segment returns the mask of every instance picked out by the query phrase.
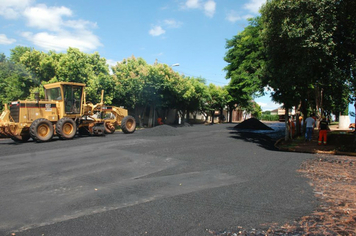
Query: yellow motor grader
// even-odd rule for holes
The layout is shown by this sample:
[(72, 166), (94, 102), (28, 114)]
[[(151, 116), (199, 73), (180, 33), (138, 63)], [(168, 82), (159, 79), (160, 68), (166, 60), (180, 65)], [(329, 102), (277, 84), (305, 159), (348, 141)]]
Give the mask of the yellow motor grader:
[(128, 115), (128, 111), (122, 108), (113, 106), (107, 106), (103, 104), (103, 92), (102, 90), (101, 102), (95, 105), (86, 101), (84, 92), (85, 84), (68, 82), (60, 82), (45, 85), (45, 100), (27, 101), (15, 101), (5, 105), (5, 109), (0, 116), (0, 137), (5, 138), (9, 138), (19, 142), (26, 142), (31, 138), (37, 142), (45, 142), (51, 140), (55, 134), (61, 139), (71, 139), (75, 136), (77, 132), (82, 135), (97, 135), (110, 134), (114, 133), (116, 126), (120, 125), (123, 133), (133, 133), (136, 128), (136, 122), (134, 118)]

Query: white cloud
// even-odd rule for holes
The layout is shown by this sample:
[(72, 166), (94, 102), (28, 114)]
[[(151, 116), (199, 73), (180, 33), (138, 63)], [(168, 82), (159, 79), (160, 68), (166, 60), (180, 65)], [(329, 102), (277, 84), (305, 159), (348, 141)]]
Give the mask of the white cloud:
[(91, 21), (79, 20), (69, 20), (63, 23), (64, 26), (70, 28), (77, 30), (87, 30), (87, 28), (97, 28), (97, 23), (89, 22)]
[(260, 102), (256, 101), (256, 103), (260, 105), (262, 110), (265, 111), (271, 111), (279, 108), (283, 105), (281, 104), (279, 104), (272, 101), (268, 102)]
[(278, 108), (282, 106), (282, 104), (276, 103), (273, 101), (271, 101), (271, 88), (264, 88), (265, 94), (264, 96), (260, 97), (254, 99), (256, 103), (258, 103), (261, 107), (263, 111), (270, 111)]
[(182, 24), (182, 23), (173, 19), (167, 19), (162, 22), (161, 21), (158, 25), (152, 26), (153, 27), (149, 30), (149, 34), (153, 36), (159, 36), (163, 34), (165, 34), (166, 30), (163, 28), (180, 28)]
[(159, 36), (165, 33), (165, 30), (160, 26), (154, 26), (150, 31), (149, 29), (149, 34), (153, 36)]
[(0, 44), (5, 45), (9, 45), (15, 42), (17, 41), (15, 39), (11, 39), (7, 38), (8, 37), (4, 34), (0, 34)]
[(266, 3), (266, 0), (250, 0), (245, 4), (244, 4), (243, 8), (248, 10), (251, 14), (243, 15), (233, 10), (229, 11), (226, 16), (226, 20), (230, 21), (230, 22), (234, 23), (240, 20), (245, 20), (251, 18), (252, 18), (256, 15), (259, 14), (259, 9), (260, 9), (262, 5)]
[(244, 8), (255, 14), (258, 14), (259, 12), (259, 10), (262, 5), (266, 3), (266, 0), (251, 0), (243, 6), (245, 7)]
[[(78, 48), (83, 51), (91, 51), (102, 45), (98, 37), (91, 31), (98, 26), (95, 23), (81, 19), (73, 19), (73, 14), (72, 10), (64, 6), (55, 7), (51, 7), (44, 4), (33, 5), (33, 0), (0, 0), (0, 15), (1, 15), (8, 19), (14, 19), (22, 17), (26, 20), (26, 25), (35, 30), (40, 30), (40, 32), (31, 32), (31, 30), (27, 30), (21, 34), (26, 39), (35, 45), (46, 50), (64, 51), (70, 47)], [(0, 39), (5, 42), (14, 42), (3, 37)]]
[(182, 23), (177, 21), (173, 19), (167, 19), (165, 20), (164, 21), (164, 25), (170, 28), (177, 28), (181, 27)]
[(34, 7), (30, 7), (28, 8), (24, 11), (24, 15), (27, 19), (27, 25), (31, 27), (34, 27), (40, 29), (44, 29), (52, 31), (61, 31), (64, 24), (63, 16), (68, 16), (68, 17), (72, 16), (72, 11), (69, 9), (65, 7), (48, 7), (43, 4), (41, 4)]
[(214, 0), (209, 0), (205, 3), (204, 4), (204, 8), (205, 14), (209, 17), (213, 17), (215, 13), (216, 8), (216, 4)]
[(7, 19), (15, 19), (19, 18), (22, 14), (23, 10), (33, 2), (32, 0), (1, 0), (0, 3), (0, 15)]
[(201, 6), (200, 0), (187, 0), (185, 4), (186, 7), (189, 8), (193, 9), (198, 8), (202, 7)]
[(226, 20), (231, 21), (229, 22), (235, 23), (237, 21), (241, 20), (245, 20), (253, 17), (254, 16), (249, 14), (247, 15), (241, 15), (236, 12), (237, 11), (232, 10), (231, 11), (227, 13)]
[(206, 15), (209, 17), (213, 17), (215, 13), (216, 8), (216, 4), (215, 0), (206, 0), (208, 1), (200, 0), (186, 0), (185, 4), (182, 7), (182, 9), (199, 9), (204, 11), (205, 15)]
[(110, 67), (111, 69), (112, 66), (116, 66), (118, 62), (119, 64), (120, 62), (115, 60), (109, 59), (105, 60), (107, 61), (107, 63)]
[[(7, 19), (16, 19), (22, 17), (26, 22), (27, 27), (37, 30), (37, 32), (27, 29), (26, 32), (22, 32), (21, 35), (26, 39), (42, 49), (49, 50), (64, 51), (70, 47), (74, 47), (84, 51), (91, 51), (102, 45), (100, 42), (99, 37), (93, 33), (92, 29), (97, 27), (96, 23), (95, 23), (81, 19), (73, 19), (74, 14), (71, 9), (64, 6), (58, 6), (52, 7), (45, 4), (34, 4), (35, 0), (0, 0), (0, 15)], [(6, 36), (1, 36), (1, 42), (13, 43), (15, 39), (7, 39)]]
[(242, 19), (242, 17), (236, 12), (232, 10), (233, 11), (230, 11), (227, 15), (226, 19), (231, 22), (233, 23), (237, 21)]
[(109, 65), (109, 72), (112, 76), (113, 72), (112, 67), (114, 67), (119, 63), (121, 62), (119, 61), (114, 60), (110, 59), (108, 59), (106, 60), (108, 67)]
[(96, 35), (89, 31), (83, 31), (76, 33), (63, 31), (59, 33), (54, 33), (42, 32), (34, 34), (30, 32), (23, 32), (22, 35), (24, 37), (29, 41), (38, 46), (47, 50), (64, 51), (70, 47), (78, 48), (83, 51), (91, 51), (102, 45)]

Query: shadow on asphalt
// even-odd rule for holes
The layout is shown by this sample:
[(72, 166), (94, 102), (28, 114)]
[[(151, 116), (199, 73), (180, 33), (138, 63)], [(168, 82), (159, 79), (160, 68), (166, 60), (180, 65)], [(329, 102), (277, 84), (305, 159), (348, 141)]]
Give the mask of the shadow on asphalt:
[(230, 130), (231, 138), (232, 138), (245, 141), (254, 143), (263, 148), (267, 150), (278, 151), (280, 150), (275, 147), (275, 142), (279, 139), (284, 137), (284, 130), (285, 128), (284, 123), (274, 123), (276, 124), (269, 125), (267, 125), (273, 129), (274, 130), (257, 130), (243, 129), (227, 128)]
[(232, 138), (239, 140), (244, 140), (242, 141), (250, 142), (254, 143), (263, 148), (268, 150), (279, 151), (274, 145), (277, 140), (272, 138), (268, 136), (267, 135), (249, 132), (240, 132), (234, 131), (236, 132), (230, 132)]

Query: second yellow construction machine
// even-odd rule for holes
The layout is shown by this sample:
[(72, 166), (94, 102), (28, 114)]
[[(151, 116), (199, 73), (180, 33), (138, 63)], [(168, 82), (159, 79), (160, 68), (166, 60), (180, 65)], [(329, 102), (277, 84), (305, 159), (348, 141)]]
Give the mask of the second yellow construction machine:
[(84, 92), (85, 84), (68, 82), (60, 82), (45, 85), (45, 100), (27, 101), (14, 101), (9, 104), (5, 104), (5, 108), (0, 117), (0, 138), (9, 138), (19, 142), (26, 142), (31, 138), (37, 142), (45, 142), (51, 140), (55, 134), (61, 139), (72, 139), (78, 133), (84, 135), (96, 135), (111, 134), (115, 132), (116, 126), (121, 126), (123, 133), (133, 133), (136, 128), (136, 122), (134, 118), (128, 115), (128, 111), (120, 107), (110, 106), (103, 105), (103, 91), (102, 94), (101, 102), (95, 105), (86, 101)]

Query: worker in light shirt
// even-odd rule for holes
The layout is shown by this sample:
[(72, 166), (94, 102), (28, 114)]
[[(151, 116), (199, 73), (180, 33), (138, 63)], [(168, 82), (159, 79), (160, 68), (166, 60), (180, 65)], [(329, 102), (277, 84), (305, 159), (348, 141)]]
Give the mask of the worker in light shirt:
[(313, 130), (315, 126), (315, 119), (313, 118), (314, 114), (311, 114), (313, 115), (309, 117), (305, 120), (306, 126), (305, 140), (307, 141), (311, 141), (312, 137)]

